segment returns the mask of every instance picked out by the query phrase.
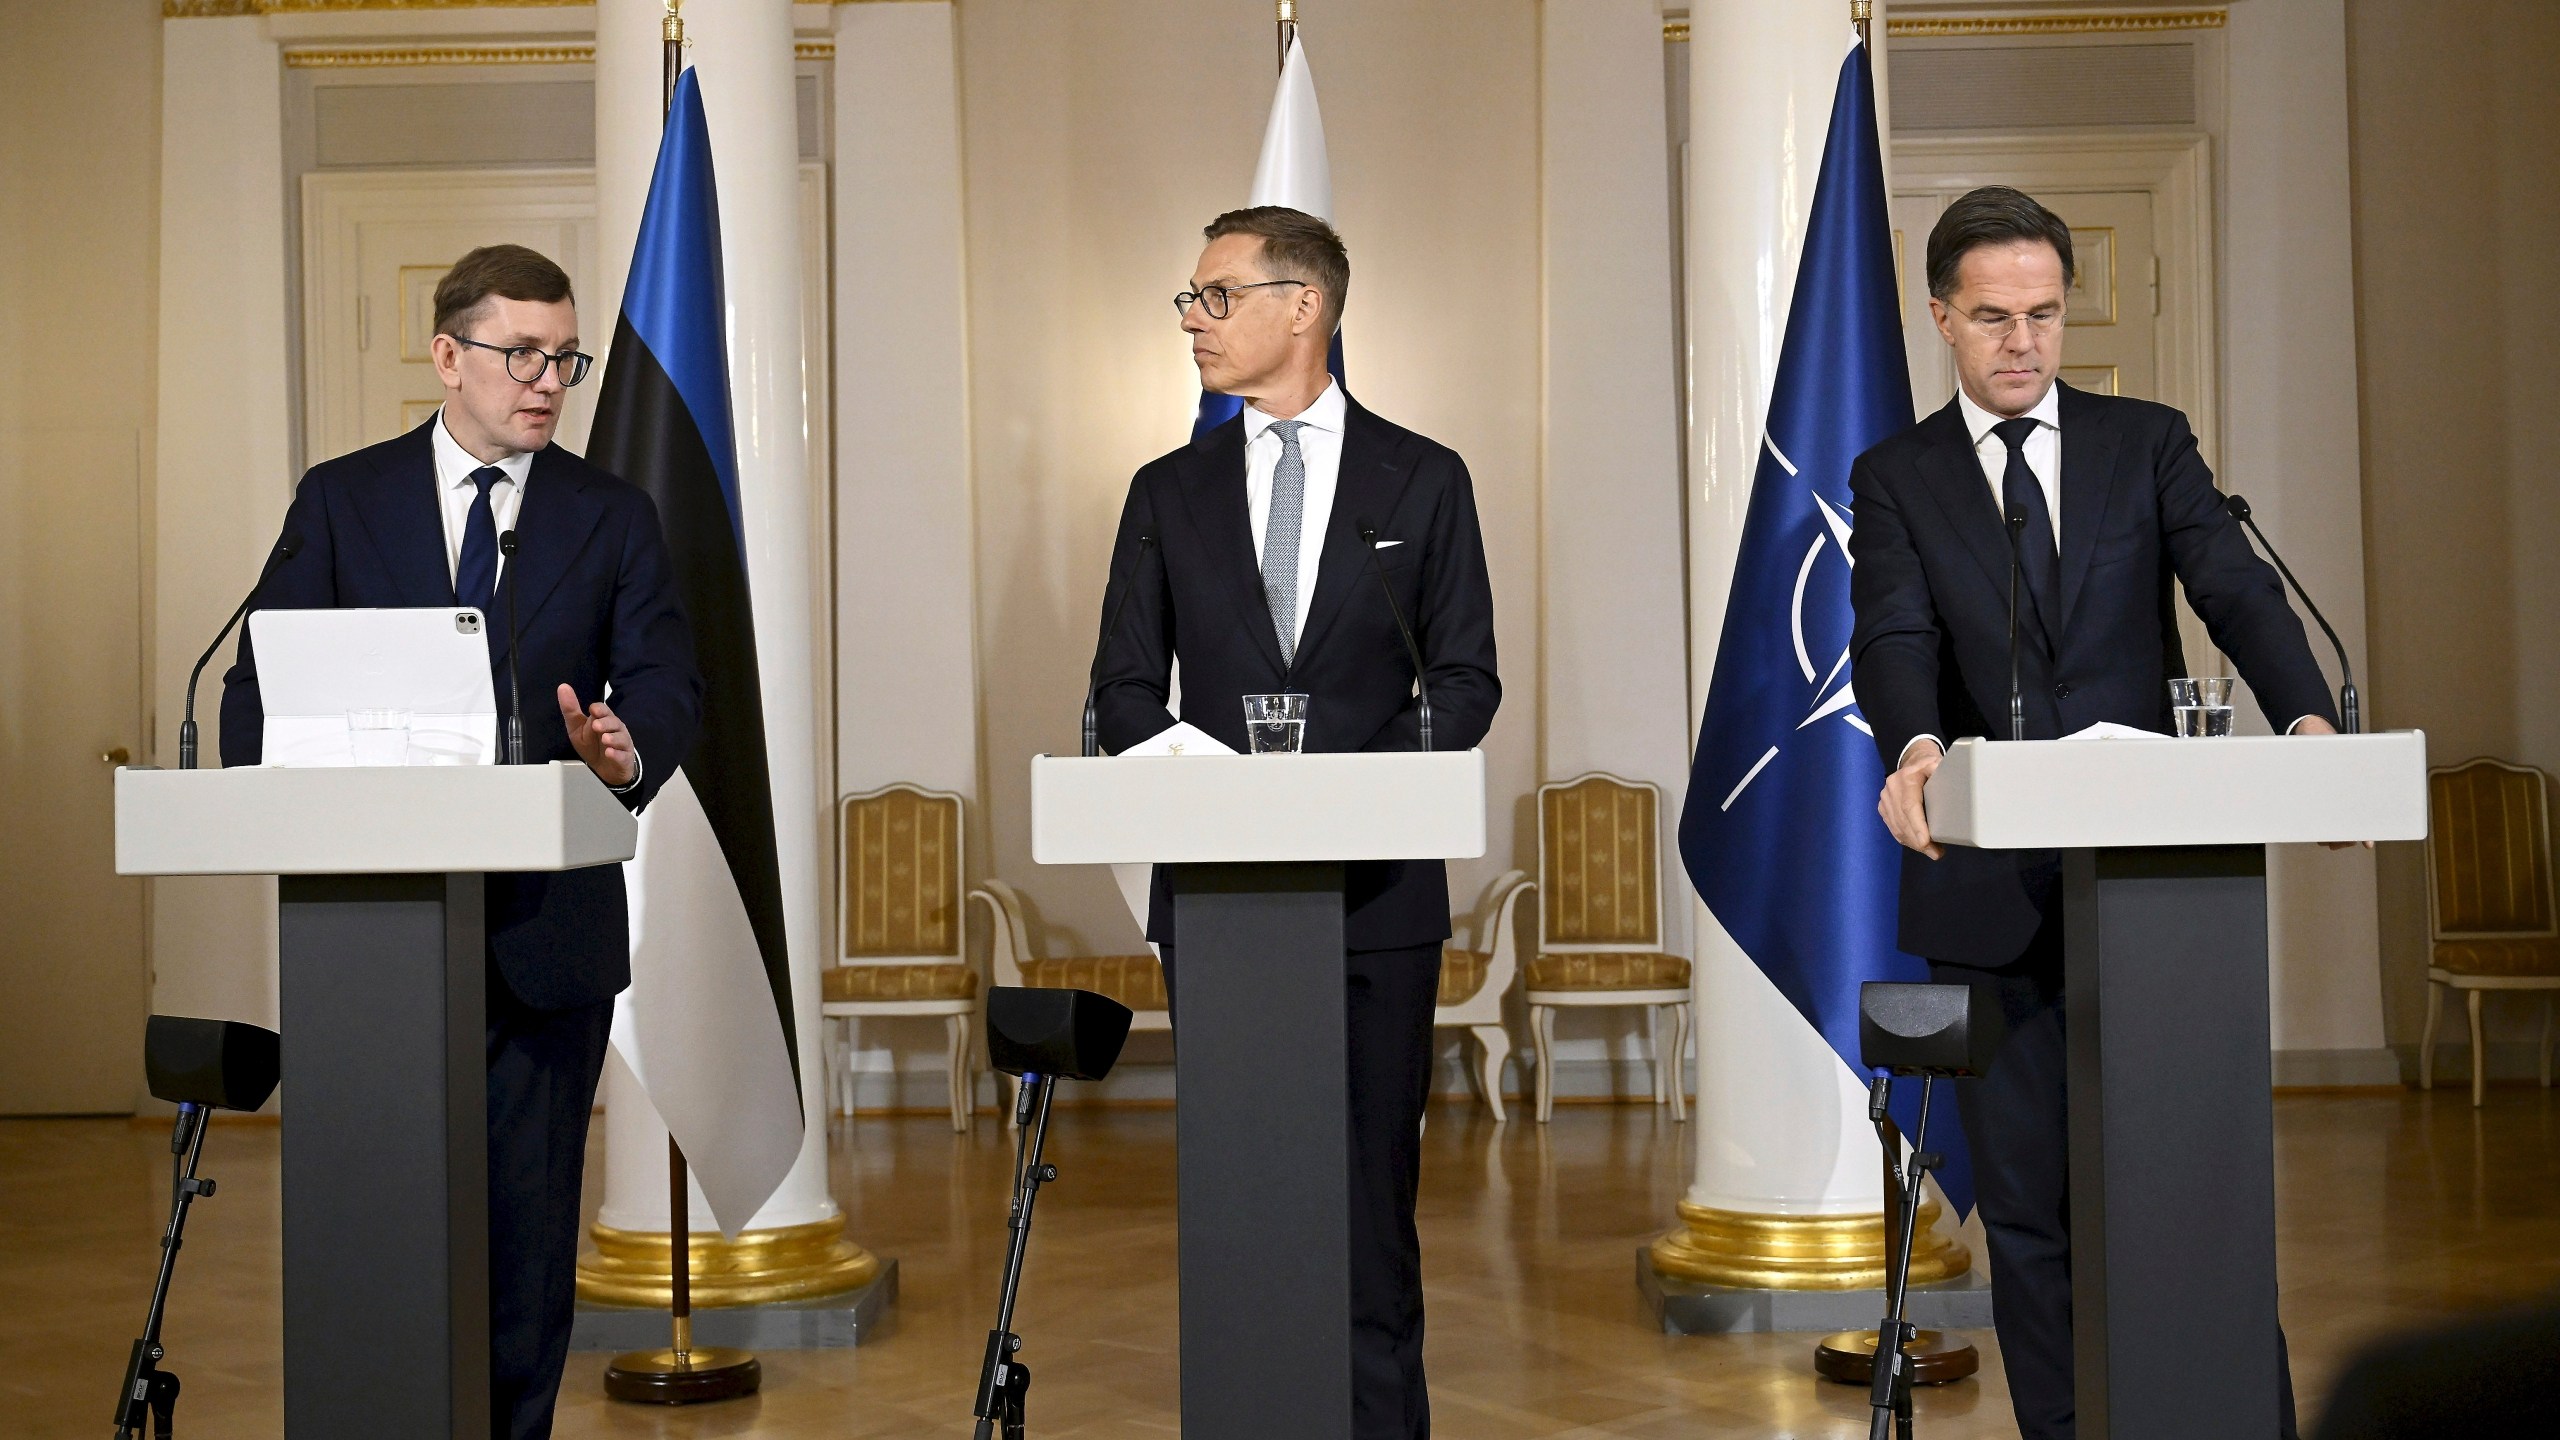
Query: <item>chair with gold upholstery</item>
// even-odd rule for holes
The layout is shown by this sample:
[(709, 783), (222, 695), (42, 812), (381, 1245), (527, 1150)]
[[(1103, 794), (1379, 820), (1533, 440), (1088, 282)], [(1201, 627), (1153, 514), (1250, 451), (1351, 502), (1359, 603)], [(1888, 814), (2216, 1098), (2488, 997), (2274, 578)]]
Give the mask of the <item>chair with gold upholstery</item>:
[(1170, 1031), (1171, 1025), (1169, 999), (1160, 963), (1152, 951), (1128, 955), (1041, 957), (1034, 954), (1018, 891), (1002, 880), (988, 879), (983, 886), (996, 926), (990, 948), (993, 981), (995, 985), (1091, 990), (1116, 1000), (1133, 1011), (1132, 1031)]
[[(1655, 1103), (1669, 1102), (1675, 1120), (1685, 1120), (1685, 1086), (1680, 1071), (1690, 1023), (1690, 961), (1665, 951), (1658, 837), (1660, 791), (1653, 785), (1596, 772), (1539, 787), (1539, 934), (1536, 954), (1529, 964), (1524, 992), (1535, 1037), (1537, 1119), (1548, 1122), (1553, 1104), (1553, 1014), (1560, 1008), (1644, 1008)], [(1666, 1010), (1674, 1020), (1674, 1041), (1667, 1054), (1661, 1045), (1661, 1020)]]
[(1518, 905), (1535, 887), (1522, 871), (1506, 871), (1488, 890), (1483, 911), (1470, 928), (1468, 949), (1453, 941), (1445, 943), (1433, 1027), (1465, 1029), (1472, 1039), (1477, 1062), (1471, 1073), (1497, 1124), (1507, 1118), (1502, 1093), (1503, 1068), (1511, 1050), (1511, 1037), (1504, 1023), (1503, 1003), (1519, 971)]
[(2484, 1102), (2486, 1070), (2481, 996), (2488, 990), (2542, 990), (2543, 1022), (2538, 1053), (2541, 1085), (2551, 1086), (2555, 991), (2560, 993), (2560, 892), (2555, 892), (2548, 777), (2540, 770), (2484, 758), (2430, 771), (2430, 825), (2426, 843), (2431, 941), (2427, 1013), (2420, 1060), (2420, 1087), (2433, 1088), (2435, 1042), (2445, 990), (2465, 991), (2468, 1011), (2473, 1105)]
[(830, 1094), (838, 1114), (853, 1109), (855, 1025), (864, 1018), (942, 1018), (946, 1026), (949, 1105), (954, 1131), (966, 1131), (975, 1107), (976, 1014), (983, 989), (966, 947), (966, 902), (993, 900), (982, 892), (964, 892), (964, 831), (962, 797), (899, 784), (844, 799), (841, 809), (843, 876), (839, 962), (823, 972), (821, 1009)]

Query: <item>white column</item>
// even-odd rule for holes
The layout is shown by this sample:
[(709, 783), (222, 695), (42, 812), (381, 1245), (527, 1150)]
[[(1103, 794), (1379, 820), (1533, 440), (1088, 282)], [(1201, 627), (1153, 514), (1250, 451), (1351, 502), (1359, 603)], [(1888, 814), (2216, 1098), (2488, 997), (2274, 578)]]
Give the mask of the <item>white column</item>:
[[(1702, 0), (1691, 8), (1691, 99), (1685, 266), (1690, 390), (1690, 724), (1703, 712), (1805, 227), (1848, 32), (1847, 7), (1838, 0)], [(1738, 948), (1702, 904), (1697, 906), (1694, 999), (1698, 1036), (1696, 1165), (1687, 1199), (1694, 1205), (1758, 1215), (1807, 1216), (1881, 1212), (1880, 1168), (1860, 1086), (1826, 1043)]]
[[(811, 609), (819, 558), (809, 525), (792, 6), (788, 0), (692, 0), (683, 11), (690, 42), (685, 61), (698, 71), (717, 173), (728, 314), (728, 358), (747, 564), (756, 623), (804, 1109), (811, 1122), (792, 1172), (748, 1227), (761, 1230), (832, 1220), (840, 1213), (829, 1195), (819, 1005), (823, 896), (818, 858), (826, 805), (818, 791)], [(661, 111), (660, 5), (651, 0), (602, 0), (597, 16), (598, 183), (603, 265), (617, 305), (657, 148)], [(666, 1131), (627, 1069), (615, 1062), (607, 1071), (607, 1177), (601, 1223), (620, 1231), (666, 1231)], [(715, 1229), (698, 1189), (689, 1213), (695, 1230)]]

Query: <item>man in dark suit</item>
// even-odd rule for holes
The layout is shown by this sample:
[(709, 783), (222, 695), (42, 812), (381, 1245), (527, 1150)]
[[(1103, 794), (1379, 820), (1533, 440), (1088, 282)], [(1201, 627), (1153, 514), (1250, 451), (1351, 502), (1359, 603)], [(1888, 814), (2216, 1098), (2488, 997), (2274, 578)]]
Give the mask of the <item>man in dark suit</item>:
[[(1878, 809), (1905, 851), (1900, 888), (1900, 947), (1930, 961), (1935, 979), (1991, 990), (2008, 1018), (2010, 1036), (1988, 1076), (1957, 1087), (1995, 1279), (1995, 1325), (2023, 1440), (2067, 1440), (2074, 1428), (2059, 854), (1940, 848), (1930, 837), (1921, 794), (1952, 736), (2008, 737), (2010, 514), (2021, 514), (2018, 665), (2027, 739), (2053, 739), (2101, 722), (2169, 731), (2168, 680), (2186, 674), (2172, 597), (2173, 576), (2279, 731), (2334, 733), (2330, 694), (2277, 578), (2226, 512), (2185, 417), (2159, 404), (2083, 392), (2056, 382), (2072, 261), (2069, 228), (2031, 197), (1990, 186), (1962, 197), (1938, 221), (1927, 244), (1931, 312), (1954, 358), (1961, 389), (1945, 408), (1864, 454), (1851, 471), (1855, 689), (1890, 772)], [(2282, 1398), (2283, 1434), (2295, 1431), (2289, 1373)]]
[[(265, 609), (477, 606), (484, 611), (496, 693), (506, 694), (506, 587), (514, 592), (527, 764), (581, 759), (636, 812), (691, 751), (703, 692), (654, 504), (644, 493), (551, 443), (565, 391), (586, 375), (569, 278), (552, 261), (519, 246), (491, 246), (468, 253), (438, 285), (432, 354), (447, 397), (439, 414), (406, 435), (315, 466), (301, 481), (283, 529), (303, 542), (260, 593)], [(486, 877), (492, 1435), (547, 1436), (569, 1340), (586, 1134), (606, 1046), (613, 996), (628, 984), (628, 915), (619, 865)], [(221, 752), (226, 766), (259, 763), (263, 717), (254, 655), (245, 633), (222, 700)], [(512, 529), (519, 545), (502, 556), (498, 537)]]
[[(1429, 685), (1435, 750), (1471, 749), (1485, 736), (1499, 702), (1490, 589), (1470, 478), (1458, 455), (1351, 402), (1325, 368), (1350, 277), (1342, 242), (1325, 221), (1288, 208), (1259, 207), (1218, 216), (1188, 290), (1176, 298), (1205, 389), (1245, 399), (1241, 415), (1136, 472), (1120, 523), (1111, 572), (1129, 595), (1119, 628), (1097, 658), (1099, 735), (1120, 752), (1171, 727), (1170, 672), (1179, 659), (1184, 719), (1234, 749), (1246, 750), (1243, 694), (1293, 692), (1309, 696), (1303, 748), (1315, 752), (1418, 750), (1421, 741), (1414, 672), (1379, 577), (1411, 623)], [(1445, 867), (1438, 861), (1346, 864), (1346, 1033), (1349, 1067), (1354, 1433), (1366, 1440), (1428, 1435), (1416, 1198), (1441, 944), (1451, 933)], [(1178, 945), (1166, 872), (1158, 870), (1148, 929), (1173, 983)]]

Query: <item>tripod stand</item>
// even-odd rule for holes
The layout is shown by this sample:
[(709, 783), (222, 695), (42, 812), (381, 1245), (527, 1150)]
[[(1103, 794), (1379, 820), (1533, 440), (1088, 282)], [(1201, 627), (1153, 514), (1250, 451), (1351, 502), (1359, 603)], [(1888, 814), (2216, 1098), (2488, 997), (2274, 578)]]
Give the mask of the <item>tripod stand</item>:
[(186, 1220), (193, 1199), (213, 1196), (216, 1182), (196, 1175), (207, 1128), (210, 1106), (184, 1102), (180, 1107), (172, 1133), (173, 1193), (171, 1215), (161, 1242), (162, 1254), (142, 1336), (134, 1342), (115, 1409), (116, 1440), (138, 1440), (148, 1422), (157, 1440), (170, 1440), (181, 1383), (177, 1377), (157, 1367), (165, 1352), (160, 1343), (160, 1332)]
[(1031, 1377), (1028, 1366), (1013, 1358), (1021, 1348), (1021, 1338), (1010, 1329), (1026, 1258), (1033, 1208), (1041, 1185), (1058, 1177), (1056, 1168), (1042, 1159), (1056, 1078), (1055, 1074), (1022, 1074), (1016, 1098), (1017, 1148), (1014, 1185), (1008, 1222), (1011, 1234), (996, 1328), (990, 1332), (977, 1391), (975, 1440), (993, 1440), (1000, 1425), (1002, 1440), (1024, 1440), (1026, 1399)]
[[(1924, 1073), (1918, 1120), (1900, 1190), (1900, 1222), (1895, 1253), (1890, 1257), (1888, 1311), (1877, 1331), (1871, 1386), (1871, 1421), (1868, 1440), (1888, 1440), (1889, 1430), (1897, 1440), (1911, 1440), (1913, 1364), (1906, 1348), (1918, 1330), (1904, 1319), (1914, 1234), (1917, 1228), (1924, 1176), (1941, 1162), (1941, 1157), (1923, 1148), (1935, 1077)], [(1890, 1155), (1895, 1139), (1888, 1116), (1891, 1077), (1878, 1075), (1870, 1085), (1870, 1117)]]

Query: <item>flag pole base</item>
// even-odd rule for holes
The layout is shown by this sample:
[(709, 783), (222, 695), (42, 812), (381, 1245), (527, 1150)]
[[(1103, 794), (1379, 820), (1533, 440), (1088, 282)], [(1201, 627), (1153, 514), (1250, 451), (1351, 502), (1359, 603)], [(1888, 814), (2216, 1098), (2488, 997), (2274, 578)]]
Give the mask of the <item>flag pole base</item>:
[[(1886, 1281), (1886, 1223), (1883, 1213), (1832, 1215), (1772, 1215), (1727, 1211), (1684, 1201), (1678, 1206), (1682, 1227), (1653, 1241), (1648, 1253), (1654, 1271), (1665, 1278), (1737, 1289), (1831, 1291), (1880, 1289)], [(1971, 1266), (1967, 1249), (1934, 1229), (1940, 1206), (1933, 1195), (1923, 1201), (1911, 1264), (1911, 1284), (1925, 1285), (1963, 1275)]]
[[(821, 1298), (860, 1290), (880, 1275), (880, 1259), (844, 1236), (840, 1219), (743, 1232), (732, 1242), (716, 1232), (691, 1232), (688, 1250), (691, 1301), (696, 1308), (766, 1305)], [(667, 1233), (624, 1231), (598, 1223), (589, 1228), (597, 1249), (579, 1259), (576, 1292), (583, 1303), (668, 1309), (674, 1294)]]
[[(1912, 1382), (1921, 1385), (1944, 1384), (1977, 1374), (1981, 1356), (1973, 1345), (1935, 1330), (1922, 1329), (1905, 1345), (1905, 1353), (1913, 1363)], [(1840, 1331), (1824, 1338), (1815, 1349), (1815, 1370), (1825, 1379), (1864, 1387), (1872, 1382), (1877, 1333), (1873, 1329)]]
[(611, 1399), (630, 1403), (684, 1405), (738, 1398), (755, 1393), (761, 1387), (760, 1361), (743, 1351), (713, 1347), (695, 1347), (681, 1353), (669, 1348), (630, 1352), (617, 1356), (605, 1373), (605, 1390)]

